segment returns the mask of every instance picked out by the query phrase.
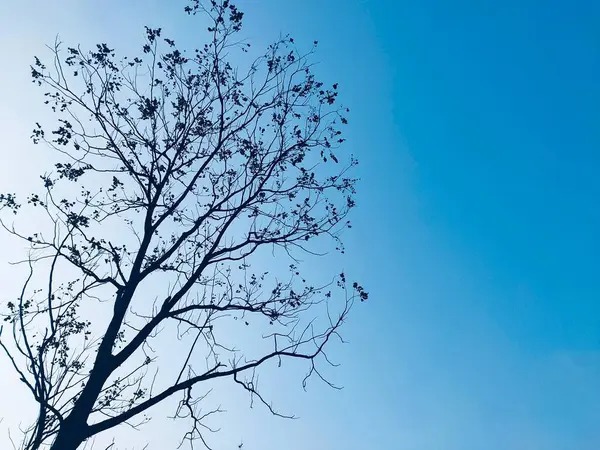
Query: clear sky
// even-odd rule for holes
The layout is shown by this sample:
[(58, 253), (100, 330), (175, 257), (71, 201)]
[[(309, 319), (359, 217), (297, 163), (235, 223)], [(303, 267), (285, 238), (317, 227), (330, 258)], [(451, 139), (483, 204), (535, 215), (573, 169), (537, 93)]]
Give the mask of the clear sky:
[[(595, 450), (600, 448), (600, 228), (600, 2), (552, 0), (454, 0), (240, 0), (236, 3), (247, 15), (245, 34), (258, 48), (282, 32), (292, 34), (298, 42), (320, 41), (320, 74), (339, 83), (345, 101), (352, 109), (348, 149), (359, 157), (360, 192), (352, 232), (347, 235), (347, 258), (340, 263), (371, 292), (371, 300), (355, 309), (345, 334), (351, 344), (336, 350), (341, 367), (331, 377), (346, 388), (340, 393), (315, 384), (306, 394), (290, 389), (278, 377), (272, 391), (287, 409), (298, 413), (300, 420), (289, 422), (269, 418), (263, 411), (234, 408), (220, 419), (227, 423), (222, 449), (244, 438), (244, 449), (423, 450)], [(192, 41), (189, 23), (172, 0), (87, 2), (30, 0), (0, 2), (0, 49), (2, 56), (0, 116), (2, 163), (0, 185), (2, 192), (23, 181), (35, 165), (43, 167), (44, 158), (36, 156), (27, 141), (39, 99), (28, 78), (28, 63), (58, 32), (68, 42), (104, 40), (117, 47), (140, 42), (142, 24), (158, 25)], [(167, 443), (160, 429), (145, 430), (144, 439)], [(0, 276), (7, 280), (8, 270), (3, 257)]]

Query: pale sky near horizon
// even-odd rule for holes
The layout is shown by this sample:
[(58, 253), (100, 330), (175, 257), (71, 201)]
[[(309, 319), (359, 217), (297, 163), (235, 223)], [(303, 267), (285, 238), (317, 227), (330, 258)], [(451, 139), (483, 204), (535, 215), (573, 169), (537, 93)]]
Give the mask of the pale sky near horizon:
[[(304, 394), (291, 373), (274, 373), (265, 387), (284, 409), (298, 414), (295, 422), (272, 418), (258, 406), (249, 411), (245, 397), (228, 399), (228, 412), (220, 417), (224, 431), (214, 437), (215, 449), (235, 449), (241, 440), (245, 450), (338, 450), (594, 450), (600, 448), (600, 211), (597, 206), (600, 189), (600, 3), (591, 1), (394, 0), (240, 0), (236, 3), (246, 14), (244, 34), (258, 50), (282, 33), (290, 33), (299, 44), (320, 40), (318, 72), (340, 85), (341, 95), (352, 110), (347, 149), (359, 158), (359, 193), (352, 231), (347, 234), (347, 257), (339, 262), (371, 292), (370, 301), (357, 306), (345, 331), (349, 344), (335, 349), (339, 367), (330, 374), (345, 389), (336, 392), (314, 382)], [(196, 32), (178, 2), (151, 0), (87, 2), (68, 0), (0, 1), (0, 51), (2, 56), (0, 116), (1, 134), (0, 193), (36, 183), (52, 156), (29, 143), (30, 131), (41, 110), (39, 91), (30, 83), (29, 64), (58, 33), (66, 43), (90, 45), (104, 41), (119, 49), (136, 48), (143, 38), (143, 25), (162, 26), (168, 34), (192, 43)], [(18, 424), (24, 399), (11, 372), (1, 365), (0, 448), (10, 448), (6, 428)], [(149, 425), (139, 433), (129, 432), (117, 448), (175, 448), (171, 429)], [(5, 286), (12, 279), (7, 260), (19, 248), (0, 236), (0, 279)]]

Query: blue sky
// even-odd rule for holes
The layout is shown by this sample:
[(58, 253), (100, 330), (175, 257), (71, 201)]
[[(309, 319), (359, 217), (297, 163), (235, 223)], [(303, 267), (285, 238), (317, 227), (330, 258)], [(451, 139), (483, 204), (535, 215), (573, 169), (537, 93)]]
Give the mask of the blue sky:
[[(282, 32), (292, 34), (298, 42), (320, 41), (319, 70), (324, 77), (340, 82), (345, 101), (353, 110), (347, 149), (359, 157), (361, 182), (354, 227), (347, 237), (348, 256), (339, 263), (369, 289), (372, 299), (355, 310), (345, 333), (351, 344), (336, 349), (342, 367), (332, 372), (333, 379), (346, 387), (339, 393), (314, 384), (306, 395), (275, 378), (270, 391), (302, 419), (288, 423), (273, 419), (255, 408), (250, 416), (241, 404), (221, 418), (228, 423), (223, 449), (243, 436), (246, 448), (302, 450), (308, 449), (457, 450), (590, 450), (600, 448), (600, 240), (599, 179), (600, 157), (600, 4), (592, 1), (495, 1), (307, 0), (239, 0), (238, 5), (247, 15), (245, 33), (258, 48)], [(38, 99), (27, 77), (29, 58), (59, 33), (69, 42), (107, 40), (115, 46), (139, 39), (143, 23), (181, 31), (190, 25), (168, 1), (106, 2), (103, 8), (65, 0), (52, 9), (39, 0), (26, 7), (13, 1), (0, 4), (0, 46), (12, 70), (0, 73), (1, 85), (11, 84), (0, 112), (6, 137), (2, 150), (20, 170), (28, 170), (29, 134), (32, 110)], [(1, 188), (18, 182), (14, 166), (2, 168)], [(22, 146), (16, 157), (5, 143)], [(156, 430), (149, 431), (154, 443), (161, 438)]]

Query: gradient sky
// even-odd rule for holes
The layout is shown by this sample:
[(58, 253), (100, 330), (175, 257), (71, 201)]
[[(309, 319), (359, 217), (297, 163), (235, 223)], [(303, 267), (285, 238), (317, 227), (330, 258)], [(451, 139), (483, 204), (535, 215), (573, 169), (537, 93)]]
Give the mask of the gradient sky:
[[(313, 383), (307, 394), (287, 387), (285, 379), (276, 377), (269, 391), (301, 419), (290, 422), (272, 418), (255, 407), (250, 416), (243, 405), (222, 416), (227, 431), (216, 448), (231, 448), (243, 438), (244, 449), (331, 450), (595, 450), (600, 448), (600, 210), (597, 205), (600, 192), (600, 7), (599, 1), (465, 0), (238, 0), (237, 5), (246, 12), (245, 35), (258, 48), (282, 33), (291, 33), (299, 43), (320, 40), (319, 74), (339, 83), (345, 102), (353, 110), (347, 149), (359, 157), (360, 192), (352, 232), (347, 234), (347, 257), (340, 263), (372, 293), (368, 303), (357, 306), (345, 332), (350, 344), (336, 349), (341, 367), (330, 374), (345, 389), (339, 393)], [(189, 21), (171, 1), (36, 1), (0, 2), (0, 48), (4, 63), (0, 73), (2, 146), (1, 191), (11, 190), (29, 174), (34, 181), (44, 162), (27, 141), (39, 100), (27, 74), (30, 59), (59, 32), (65, 41), (92, 44), (103, 40), (120, 49), (140, 42), (143, 24), (162, 26), (184, 39), (194, 40)], [(158, 450), (168, 443), (161, 429), (151, 428), (143, 434)], [(7, 448), (5, 430), (1, 430), (0, 447)], [(0, 278), (9, 273), (3, 256)]]

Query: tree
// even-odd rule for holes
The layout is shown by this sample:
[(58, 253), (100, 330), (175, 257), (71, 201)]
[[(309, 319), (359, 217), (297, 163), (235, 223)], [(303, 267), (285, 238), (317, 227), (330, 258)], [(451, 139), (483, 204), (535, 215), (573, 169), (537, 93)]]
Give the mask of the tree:
[[(346, 109), (337, 105), (338, 87), (317, 81), (311, 70), (313, 49), (301, 54), (291, 37), (282, 37), (243, 70), (231, 60), (249, 52), (249, 44), (234, 39), (242, 27), (243, 14), (227, 0), (203, 6), (197, 0), (185, 9), (189, 15), (201, 12), (209, 21), (207, 44), (190, 52), (182, 51), (158, 29), (146, 28), (145, 42), (139, 56), (116, 58), (114, 50), (104, 43), (89, 51), (56, 43), (50, 69), (37, 57), (31, 70), (34, 83), (47, 89), (45, 102), (58, 117), (50, 133), (37, 122), (32, 141), (47, 144), (58, 155), (54, 168), (41, 176), (43, 191), (29, 195), (26, 206), (39, 210), (44, 220), (31, 234), (2, 222), (3, 227), (30, 247), (24, 263), (29, 272), (18, 299), (9, 303), (0, 345), (36, 402), (37, 419), (25, 433), (22, 449), (75, 450), (92, 437), (125, 423), (136, 426), (146, 421), (151, 408), (175, 396), (180, 398), (175, 416), (189, 420), (192, 428), (182, 439), (204, 442), (205, 418), (218, 410), (200, 413), (198, 387), (217, 379), (230, 379), (278, 414), (260, 393), (256, 383), (256, 370), (270, 362), (295, 359), (307, 362), (307, 378), (320, 375), (318, 362), (328, 362), (325, 347), (338, 332), (356, 298), (364, 301), (368, 295), (358, 283), (348, 287), (343, 273), (324, 286), (313, 286), (302, 276), (300, 254), (316, 254), (332, 242), (342, 252), (341, 231), (346, 227), (356, 180), (346, 174), (357, 162), (351, 157), (343, 165), (335, 154), (343, 141), (341, 129), (346, 123)], [(263, 343), (246, 352), (224, 345), (219, 337), (236, 322), (255, 329)], [(181, 365), (171, 375), (157, 378), (159, 355), (153, 344), (163, 338), (181, 357)], [(14, 193), (1, 195), (0, 207), (16, 214), (21, 210)]]

